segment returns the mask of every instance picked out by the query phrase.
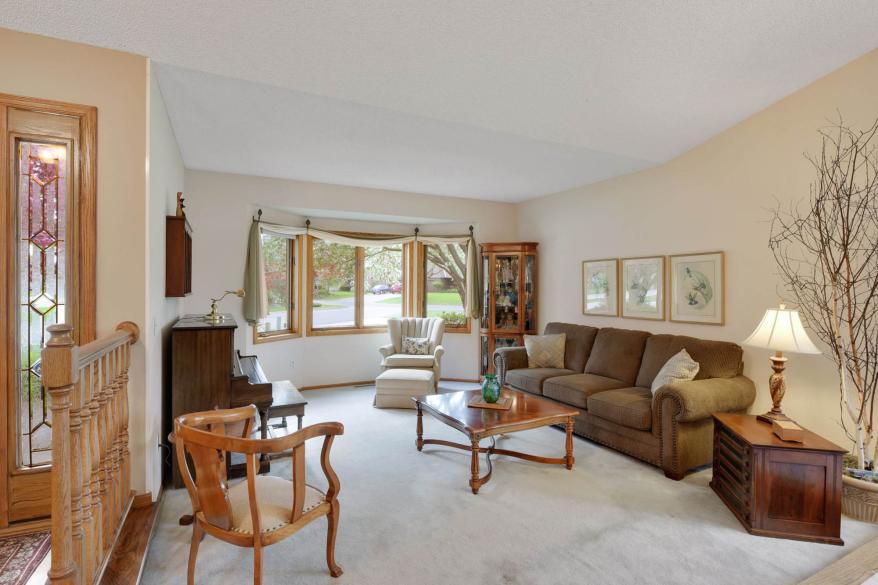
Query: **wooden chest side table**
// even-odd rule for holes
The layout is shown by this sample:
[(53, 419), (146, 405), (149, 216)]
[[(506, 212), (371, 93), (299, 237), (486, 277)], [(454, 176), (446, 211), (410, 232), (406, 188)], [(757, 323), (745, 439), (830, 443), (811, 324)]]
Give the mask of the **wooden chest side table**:
[(803, 443), (783, 442), (773, 434), (771, 426), (750, 415), (716, 413), (714, 417), (714, 456), (712, 488), (751, 534), (841, 545), (840, 530), (842, 483), (842, 456), (846, 450), (809, 431), (805, 431)]

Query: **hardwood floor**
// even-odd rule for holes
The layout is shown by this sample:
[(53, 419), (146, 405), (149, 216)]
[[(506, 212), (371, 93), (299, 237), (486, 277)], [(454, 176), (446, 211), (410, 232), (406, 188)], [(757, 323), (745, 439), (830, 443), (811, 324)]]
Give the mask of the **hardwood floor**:
[(798, 585), (861, 585), (872, 581), (868, 580), (878, 573), (878, 538), (861, 546), (837, 561), (831, 564)]
[(136, 497), (120, 534), (115, 548), (100, 582), (103, 585), (135, 585), (139, 582), (151, 537), (154, 530), (158, 513), (161, 503), (161, 496), (155, 504), (151, 502), (148, 497), (141, 500)]

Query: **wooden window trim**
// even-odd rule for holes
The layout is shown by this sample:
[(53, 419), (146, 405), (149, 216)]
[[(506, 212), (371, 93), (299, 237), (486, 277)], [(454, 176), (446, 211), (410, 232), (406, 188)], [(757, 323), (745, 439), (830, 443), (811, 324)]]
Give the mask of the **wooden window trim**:
[(300, 328), (301, 318), (302, 281), (301, 274), (302, 242), (304, 238), (300, 236), (288, 238), (290, 249), (289, 253), (291, 259), (290, 274), (293, 281), (290, 287), (290, 300), (292, 308), (289, 312), (290, 327), (285, 330), (280, 330), (263, 333), (259, 333), (257, 324), (252, 324), (253, 344), (261, 344), (298, 338), (302, 337)]
[[(418, 313), (414, 316), (426, 317), (426, 267), (427, 263), (426, 248), (426, 244), (420, 243), (417, 244), (417, 257), (416, 261), (418, 268), (417, 285), (415, 288), (414, 310)], [(465, 326), (449, 326), (446, 322), (445, 333), (460, 334), (470, 334), (472, 330), (471, 327), (471, 317), (467, 314)]]
[[(312, 236), (305, 236), (304, 241), (306, 266), (304, 288), (305, 334), (309, 337), (339, 335), (373, 334), (384, 333), (388, 331), (387, 325), (375, 326), (331, 327), (314, 328), (313, 323), (313, 292), (314, 286), (313, 243), (316, 238)], [(355, 323), (363, 323), (364, 315), (364, 295), (365, 291), (364, 264), (364, 247), (355, 245), (356, 254), (355, 293)], [(406, 292), (411, 285), (411, 273), (406, 261), (406, 248), (412, 244), (403, 244), (402, 261), (403, 274), (402, 279), (404, 288), (403, 299), (403, 316), (408, 316), (407, 311)], [(370, 233), (354, 232), (339, 232), (353, 237), (360, 236), (388, 235)]]

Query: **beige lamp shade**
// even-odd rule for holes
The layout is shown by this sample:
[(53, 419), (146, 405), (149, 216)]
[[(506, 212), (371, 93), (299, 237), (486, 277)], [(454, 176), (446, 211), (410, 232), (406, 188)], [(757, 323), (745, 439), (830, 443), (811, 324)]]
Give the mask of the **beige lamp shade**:
[(808, 354), (822, 354), (821, 350), (816, 347), (807, 335), (800, 318), (798, 311), (786, 309), (782, 303), (778, 309), (768, 309), (756, 329), (742, 344), (749, 346), (770, 349), (775, 351)]

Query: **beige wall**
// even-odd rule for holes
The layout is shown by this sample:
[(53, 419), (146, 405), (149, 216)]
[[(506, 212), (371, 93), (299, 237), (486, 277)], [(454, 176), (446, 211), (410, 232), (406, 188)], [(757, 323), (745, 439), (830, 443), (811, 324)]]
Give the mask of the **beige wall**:
[(184, 190), (184, 171), (183, 162), (158, 83), (150, 68), (149, 94), (148, 213), (147, 247), (149, 251), (147, 280), (149, 293), (144, 339), (147, 347), (146, 368), (146, 391), (144, 399), (144, 413), (145, 485), (156, 497), (161, 484), (161, 455), (158, 445), (165, 441), (162, 430), (163, 395), (162, 390), (167, 368), (164, 359), (166, 354), (163, 349), (169, 341), (170, 326), (178, 316), (181, 306), (180, 298), (165, 298), (165, 216), (174, 214), (176, 206), (176, 192)]
[[(609, 181), (526, 202), (518, 208), (519, 237), (541, 242), (541, 322), (556, 320), (684, 334), (740, 342), (754, 329), (765, 309), (777, 303), (775, 268), (767, 246), (769, 211), (776, 199), (783, 203), (806, 197), (814, 173), (802, 152), (814, 152), (820, 146), (816, 130), (841, 113), (849, 124), (867, 126), (878, 117), (878, 51), (874, 51), (772, 106), (665, 165)], [(727, 325), (723, 327), (583, 316), (581, 312), (581, 261), (587, 259), (680, 253), (725, 250), (727, 257)], [(837, 421), (839, 416), (837, 385), (831, 363), (821, 356), (789, 355), (785, 411), (801, 423), (847, 446)], [(760, 392), (754, 410), (763, 411), (770, 406), (766, 380), (770, 374), (767, 350), (746, 349), (746, 373), (756, 381)]]
[[(147, 299), (146, 274), (146, 200), (147, 100), (148, 61), (144, 57), (0, 29), (0, 92), (98, 107), (98, 143), (97, 186), (98, 219), (97, 268), (97, 335), (111, 332), (120, 321), (131, 320), (144, 329)], [(144, 489), (146, 476), (144, 403), (145, 397), (145, 343), (138, 343), (133, 353), (129, 393), (131, 401), (131, 420), (130, 425), (133, 487)]]
[[(248, 232), (251, 218), (260, 206), (264, 209), (264, 219), (303, 225), (302, 209), (307, 210), (315, 226), (366, 232), (411, 234), (415, 224), (410, 218), (420, 218), (423, 233), (464, 234), (469, 224), (474, 225), (479, 242), (514, 240), (515, 206), (507, 204), (369, 189), (186, 170), (187, 213), (195, 230), (193, 248), (193, 294), (184, 300), (184, 313), (205, 313), (209, 307), (209, 298), (242, 284)], [(251, 329), (241, 326), (236, 335), (236, 346), (244, 353), (257, 353), (269, 379), (290, 379), (299, 386), (316, 385), (371, 380), (379, 373), (378, 347), (386, 342), (386, 334), (361, 334), (314, 337), (253, 345)], [(446, 334), (443, 377), (474, 379), (478, 376), (478, 333), (475, 327), (471, 334)], [(231, 312), (243, 324), (240, 299), (226, 298), (221, 307), (224, 312)], [(341, 214), (368, 214), (369, 222), (328, 218)]]

